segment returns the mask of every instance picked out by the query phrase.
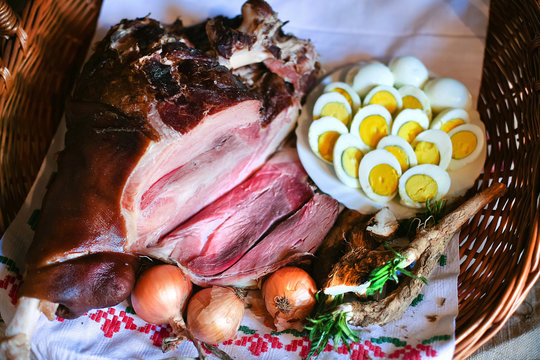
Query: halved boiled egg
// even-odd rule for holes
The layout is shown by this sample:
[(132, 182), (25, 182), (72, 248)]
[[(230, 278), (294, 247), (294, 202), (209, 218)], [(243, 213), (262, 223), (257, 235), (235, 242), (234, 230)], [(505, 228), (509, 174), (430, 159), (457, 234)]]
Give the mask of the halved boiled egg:
[(458, 108), (449, 108), (440, 112), (435, 118), (432, 123), (430, 127), (432, 129), (439, 129), (444, 131), (448, 133), (456, 127), (470, 122), (469, 114), (466, 110)]
[(394, 82), (394, 76), (387, 66), (379, 62), (371, 62), (360, 67), (356, 73), (352, 85), (353, 88), (362, 98), (374, 87), (378, 85), (393, 86)]
[(331, 164), (333, 163), (333, 156), (335, 144), (340, 136), (348, 133), (348, 129), (346, 125), (339, 120), (333, 117), (327, 116), (314, 121), (312, 123), (309, 128), (308, 135), (309, 143), (312, 150), (319, 158)]
[(402, 109), (420, 109), (425, 112), (429, 119), (431, 119), (432, 113), (428, 98), (422, 90), (414, 86), (406, 85), (401, 87), (398, 91), (402, 99)]
[(363, 106), (376, 104), (383, 106), (393, 115), (400, 111), (402, 107), (402, 99), (400, 94), (394, 87), (390, 86), (380, 85), (370, 90), (366, 96), (363, 101)]
[(415, 153), (411, 145), (407, 141), (400, 137), (394, 135), (390, 135), (385, 137), (378, 142), (377, 149), (383, 149), (391, 153), (396, 157), (400, 164), (402, 172), (405, 172), (409, 168), (417, 165), (417, 161)]
[(447, 169), (452, 157), (452, 144), (448, 135), (448, 134), (441, 130), (430, 129), (419, 134), (412, 143), (413, 150), (414, 149), (418, 164), (430, 164), (440, 166), (443, 170)]
[(449, 191), (451, 181), (448, 173), (438, 166), (430, 164), (423, 164), (411, 168), (404, 173), (399, 180), (399, 193), (402, 203), (407, 206), (414, 207), (422, 207), (428, 199), (437, 201), (443, 198)]
[(353, 112), (359, 108), (361, 103), (360, 98), (354, 89), (348, 84), (344, 82), (332, 82), (325, 87), (323, 91), (325, 93), (332, 92), (336, 92), (344, 96), (347, 100), (352, 108)]
[(329, 92), (321, 95), (316, 101), (314, 105), (313, 112), (313, 119), (316, 120), (320, 118), (329, 116), (333, 117), (337, 119), (348, 127), (352, 118), (352, 109), (346, 97), (336, 92)]
[(340, 181), (346, 185), (351, 187), (358, 188), (360, 184), (358, 179), (359, 167), (360, 162), (364, 155), (369, 149), (365, 147), (365, 144), (356, 136), (349, 134), (344, 134), (339, 137), (334, 147), (333, 157), (333, 161), (335, 172)]
[(449, 170), (452, 170), (460, 168), (474, 161), (480, 154), (485, 144), (485, 134), (480, 127), (472, 124), (465, 124), (456, 127), (449, 132), (449, 136), (452, 144), (452, 158), (449, 165)]
[(429, 127), (429, 118), (423, 110), (417, 109), (403, 109), (395, 118), (392, 127), (391, 134), (399, 136), (411, 144), (417, 135), (425, 130)]
[(394, 75), (395, 85), (398, 88), (405, 85), (411, 85), (417, 87), (421, 87), (426, 81), (429, 75), (428, 71), (424, 64), (418, 59), (412, 56), (401, 56), (393, 59), (389, 64), (389, 68)]
[(472, 97), (467, 88), (460, 82), (454, 79), (448, 78), (436, 78), (427, 82), (423, 89), (430, 102), (433, 111), (437, 113), (447, 108), (460, 108), (469, 109), (472, 104)]
[(355, 115), (351, 124), (350, 133), (356, 136), (358, 136), (368, 149), (372, 149), (376, 147), (378, 143), (383, 137), (387, 136), (390, 130), (392, 118), (387, 109), (380, 105), (369, 105), (360, 109)]
[(377, 202), (386, 202), (392, 199), (397, 194), (398, 190), (399, 179), (401, 175), (401, 167), (399, 162), (392, 154), (385, 150), (373, 150), (364, 155), (360, 163), (359, 170), (359, 179), (361, 187), (365, 194), (371, 199)]

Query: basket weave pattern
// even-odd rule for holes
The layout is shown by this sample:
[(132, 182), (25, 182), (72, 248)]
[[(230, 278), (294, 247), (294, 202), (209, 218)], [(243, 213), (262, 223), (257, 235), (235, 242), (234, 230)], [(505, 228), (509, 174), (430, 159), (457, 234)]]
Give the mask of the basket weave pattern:
[(487, 129), (488, 143), (488, 156), (483, 173), (477, 181), (475, 191), (484, 188), (496, 180), (508, 184), (508, 193), (496, 203), (488, 206), (462, 229), (460, 240), (461, 273), (459, 277), (459, 315), (457, 319), (456, 359), (462, 359), (469, 355), (498, 332), (524, 299), (540, 275), (540, 242), (539, 225), (540, 213), (537, 202), (540, 190), (540, 6), (537, 1), (512, 1), (492, 0), (478, 109)]
[[(459, 277), (459, 311), (456, 336), (456, 359), (466, 358), (497, 333), (520, 304), (540, 275), (540, 241), (539, 226), (540, 212), (537, 202), (540, 190), (540, 4), (535, 0), (491, 0), (490, 17), (478, 109), (487, 129), (488, 141), (488, 156), (484, 170), (470, 193), (474, 193), (496, 181), (507, 183), (509, 190), (506, 195), (474, 217), (461, 231), (460, 244), (461, 273)], [(3, 8), (4, 2), (0, 0), (0, 36), (12, 36), (7, 40), (0, 40), (0, 75), (5, 81), (0, 80), (0, 234), (13, 219), (32, 184), (62, 115), (65, 101), (88, 48), (98, 16), (102, 0), (43, 0), (27, 1), (18, 19)]]
[(12, 28), (0, 30), (0, 35), (17, 35), (0, 41), (2, 53), (3, 77), (0, 81), (0, 229), (2, 233), (18, 211), (34, 180), (64, 110), (64, 103), (83, 61), (95, 28), (101, 1), (49, 0), (25, 1), (25, 7), (21, 10), (19, 26), (27, 36), (26, 40), (22, 39), (11, 17), (4, 11), (0, 17), (0, 24)]

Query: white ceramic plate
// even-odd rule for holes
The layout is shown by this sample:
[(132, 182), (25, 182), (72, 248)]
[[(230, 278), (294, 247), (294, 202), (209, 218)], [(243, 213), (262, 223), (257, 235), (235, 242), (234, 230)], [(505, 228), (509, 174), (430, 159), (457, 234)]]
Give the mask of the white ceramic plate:
[[(311, 151), (308, 140), (308, 132), (312, 119), (312, 111), (314, 103), (321, 94), (325, 86), (331, 82), (340, 81), (346, 81), (347, 71), (359, 64), (351, 64), (337, 69), (328, 74), (308, 96), (301, 112), (296, 130), (297, 140), (297, 148), (300, 160), (310, 177), (321, 190), (331, 196), (350, 209), (358, 210), (363, 213), (371, 213), (387, 205), (399, 219), (411, 217), (420, 209), (407, 207), (399, 203), (399, 195), (387, 203), (378, 203), (368, 198), (361, 189), (352, 188), (345, 185), (339, 180), (335, 174), (333, 166), (322, 161)], [(484, 144), (481, 155), (473, 162), (459, 169), (448, 172), (451, 179), (451, 187), (446, 197), (450, 202), (457, 197), (464, 195), (467, 190), (472, 187), (476, 179), (482, 173), (486, 157), (486, 147)], [(485, 132), (485, 125), (480, 121), (479, 114), (475, 111), (469, 111), (471, 123), (479, 126)]]

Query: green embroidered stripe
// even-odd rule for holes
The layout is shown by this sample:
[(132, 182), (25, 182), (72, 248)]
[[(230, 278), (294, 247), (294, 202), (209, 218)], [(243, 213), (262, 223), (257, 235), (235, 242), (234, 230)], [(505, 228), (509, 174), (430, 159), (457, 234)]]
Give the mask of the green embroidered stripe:
[(246, 334), (255, 334), (256, 332), (256, 330), (251, 329), (246, 326), (241, 326), (240, 325), (239, 330), (245, 333)]
[(439, 259), (439, 265), (442, 266), (446, 266), (447, 262), (447, 256), (445, 255), (441, 255)]
[(410, 305), (411, 306), (416, 307), (422, 300), (423, 302), (424, 296), (424, 295), (420, 293), (415, 299), (414, 298)]
[(407, 345), (407, 341), (403, 341), (397, 338), (387, 337), (380, 337), (378, 338), (371, 338), (371, 342), (374, 343), (380, 344), (385, 343), (391, 343), (398, 347), (403, 347)]
[(20, 271), (17, 267), (15, 262), (13, 260), (3, 256), (0, 256), (0, 263), (2, 263), (6, 265), (7, 266), (7, 270), (13, 272), (18, 275), (20, 275)]
[(301, 332), (295, 329), (288, 329), (280, 332), (276, 331), (272, 331), (271, 334), (272, 335), (277, 336), (283, 334), (291, 334), (297, 337), (303, 337), (308, 336), (309, 332), (306, 330), (301, 331)]
[(33, 231), (35, 231), (39, 217), (40, 211), (41, 210), (37, 209), (33, 211), (27, 223), (29, 225)]
[(132, 306), (127, 306), (125, 310), (126, 312), (127, 313), (135, 315), (136, 313)]
[(451, 339), (452, 338), (451, 335), (439, 335), (422, 341), (422, 344), (426, 345), (438, 341), (447, 341)]

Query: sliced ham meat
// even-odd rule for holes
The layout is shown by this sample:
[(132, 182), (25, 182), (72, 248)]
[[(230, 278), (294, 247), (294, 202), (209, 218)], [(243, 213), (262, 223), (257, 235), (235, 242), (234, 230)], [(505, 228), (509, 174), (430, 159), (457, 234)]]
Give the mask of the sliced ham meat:
[(196, 283), (203, 285), (227, 285), (248, 286), (253, 285), (253, 280), (265, 275), (271, 273), (292, 262), (312, 257), (314, 252), (320, 245), (337, 218), (339, 207), (338, 202), (325, 194), (315, 194), (313, 198), (288, 218), (281, 222), (263, 239), (235, 264), (221, 274), (213, 276), (202, 276), (194, 272), (194, 269), (188, 268), (190, 278)]
[[(184, 28), (179, 20), (169, 27), (149, 18), (126, 20), (113, 27), (99, 44), (83, 70), (67, 107), (66, 147), (58, 157), (58, 171), (45, 196), (34, 240), (28, 254), (22, 296), (59, 304), (57, 313), (64, 317), (76, 317), (90, 309), (113, 305), (129, 296), (141, 254), (181, 265), (201, 283), (245, 282), (313, 251), (335, 219), (338, 203), (323, 195), (315, 196), (297, 159), (280, 154), (263, 166), (295, 126), (302, 99), (319, 73), (317, 57), (311, 43), (281, 32), (282, 23), (268, 5), (260, 0), (250, 0), (243, 7), (241, 16), (234, 19), (216, 18), (198, 26)], [(215, 31), (218, 23), (226, 30), (218, 37)], [(264, 47), (264, 59), (258, 55)], [(237, 52), (243, 52), (239, 63)]]
[(203, 275), (214, 275), (224, 271), (232, 265), (250, 249), (273, 225), (297, 210), (313, 196), (313, 191), (307, 181), (307, 174), (301, 165), (294, 149), (289, 148), (272, 157), (263, 167), (247, 180), (211, 204), (156, 243), (138, 250), (139, 253), (167, 261), (171, 259), (193, 272)]

